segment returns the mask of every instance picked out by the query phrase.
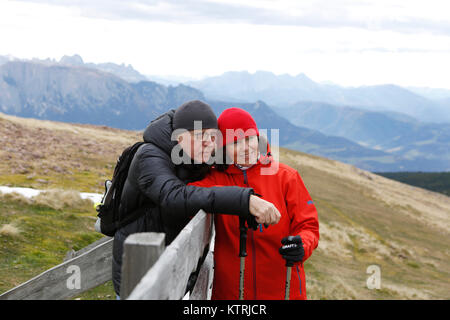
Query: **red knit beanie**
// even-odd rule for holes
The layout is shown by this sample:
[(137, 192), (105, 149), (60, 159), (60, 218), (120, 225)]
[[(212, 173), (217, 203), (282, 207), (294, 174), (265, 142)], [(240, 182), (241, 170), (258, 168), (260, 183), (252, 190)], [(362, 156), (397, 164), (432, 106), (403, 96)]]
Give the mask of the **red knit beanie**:
[[(235, 141), (240, 140), (248, 136), (259, 136), (259, 132), (256, 123), (252, 117), (249, 112), (239, 108), (234, 107), (226, 109), (222, 112), (218, 119), (218, 127), (222, 134), (223, 140), (223, 146), (230, 143), (234, 143)], [(227, 130), (233, 130), (232, 134), (227, 136)]]

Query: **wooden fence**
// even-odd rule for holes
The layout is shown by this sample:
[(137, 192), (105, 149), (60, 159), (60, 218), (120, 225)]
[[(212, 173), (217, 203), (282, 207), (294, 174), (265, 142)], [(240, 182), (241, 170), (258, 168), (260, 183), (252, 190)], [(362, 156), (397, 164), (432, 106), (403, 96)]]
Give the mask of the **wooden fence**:
[[(129, 235), (124, 244), (124, 249), (122, 270), (121, 299), (210, 299), (213, 275), (213, 246), (214, 232), (212, 216), (201, 210), (186, 226), (169, 246), (165, 248), (164, 243), (165, 235), (160, 233), (140, 233)], [(13, 299), (37, 299), (50, 300), (71, 299), (86, 291), (98, 286), (112, 279), (112, 252), (113, 238), (105, 237), (96, 242), (76, 252), (72, 251), (68, 253), (64, 262), (46, 271), (24, 283), (0, 295), (0, 300)]]

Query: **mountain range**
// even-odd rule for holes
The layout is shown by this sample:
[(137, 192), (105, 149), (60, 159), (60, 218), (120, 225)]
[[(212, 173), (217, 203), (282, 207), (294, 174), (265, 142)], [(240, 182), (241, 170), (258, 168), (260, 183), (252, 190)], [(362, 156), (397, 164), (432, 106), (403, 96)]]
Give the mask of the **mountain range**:
[[(403, 113), (424, 122), (450, 122), (450, 105), (446, 99), (432, 100), (402, 87), (390, 84), (372, 86), (350, 87), (342, 87), (337, 85), (316, 83), (304, 74), (293, 76), (286, 74), (278, 76), (270, 72), (258, 71), (252, 74), (246, 71), (240, 72), (227, 72), (219, 76), (210, 77), (197, 81), (191, 81), (186, 84), (201, 90), (207, 98), (220, 99), (228, 99), (232, 98), (236, 101), (254, 101), (260, 99), (271, 105), (279, 107), (287, 107), (302, 101), (322, 102), (339, 106), (347, 106), (360, 108), (365, 110)], [(416, 88), (417, 93), (420, 88)]]
[(34, 58), (30, 60), (24, 59), (19, 59), (12, 56), (0, 56), (0, 65), (4, 64), (8, 62), (13, 61), (29, 62), (38, 63), (48, 65), (56, 65), (78, 67), (85, 67), (95, 69), (113, 74), (119, 77), (128, 82), (136, 82), (149, 80), (147, 77), (141, 74), (137, 71), (130, 65), (110, 63), (111, 62), (95, 64), (97, 63), (85, 63), (80, 55), (76, 54), (72, 56), (65, 55), (58, 61), (54, 59), (40, 59)]
[(153, 82), (145, 81), (137, 83), (130, 83), (110, 73), (82, 66), (50, 65), (40, 63), (13, 61), (0, 66), (0, 111), (18, 116), (69, 122), (99, 124), (126, 129), (142, 129), (154, 118), (170, 107), (177, 106), (188, 100), (195, 99), (203, 99), (202, 93), (195, 89), (182, 85), (175, 87), (167, 87)]
[[(230, 86), (224, 82), (223, 93), (216, 96), (208, 96), (199, 90), (184, 84), (166, 86), (152, 81), (127, 81), (120, 75), (133, 68), (110, 64), (87, 64), (78, 56), (65, 56), (59, 61), (47, 60), (22, 61), (5, 57), (0, 62), (0, 112), (25, 117), (70, 122), (97, 124), (126, 129), (140, 130), (161, 113), (171, 108), (175, 108), (187, 100), (199, 99), (207, 101), (218, 115), (226, 108), (232, 106), (242, 107), (252, 114), (261, 129), (280, 129), (280, 145), (297, 150), (346, 162), (371, 171), (450, 171), (449, 124), (428, 124), (396, 111), (371, 112), (369, 107), (337, 106), (321, 102), (299, 102), (280, 106), (267, 103), (258, 98), (250, 102), (242, 101), (238, 95), (224, 99), (231, 93), (225, 90)], [(248, 92), (254, 84), (260, 91), (282, 86), (287, 90), (296, 90), (292, 82), (308, 82), (312, 93), (318, 85), (304, 75), (279, 77), (264, 73), (255, 73), (263, 76), (258, 82), (251, 79), (241, 82), (241, 92)], [(108, 71), (100, 69), (112, 65)], [(309, 89), (306, 84), (301, 90)], [(238, 74), (229, 73), (234, 77)]]

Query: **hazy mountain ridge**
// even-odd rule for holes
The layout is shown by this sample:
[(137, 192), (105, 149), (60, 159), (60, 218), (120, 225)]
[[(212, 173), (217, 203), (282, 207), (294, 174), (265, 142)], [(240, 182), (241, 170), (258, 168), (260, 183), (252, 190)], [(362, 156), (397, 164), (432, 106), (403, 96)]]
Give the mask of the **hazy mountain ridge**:
[[(18, 116), (69, 122), (97, 124), (126, 129), (142, 129), (153, 119), (170, 108), (175, 108), (188, 100), (197, 99), (205, 100), (211, 104), (218, 115), (226, 107), (239, 106), (249, 110), (261, 128), (269, 129), (274, 128), (280, 129), (280, 144), (297, 150), (327, 157), (346, 162), (371, 171), (414, 171), (418, 170), (443, 171), (449, 167), (440, 159), (428, 158), (421, 155), (408, 158), (402, 154), (390, 153), (365, 147), (344, 137), (333, 134), (324, 134), (318, 131), (294, 125), (271, 109), (268, 105), (261, 101), (254, 103), (245, 103), (213, 100), (205, 98), (201, 91), (185, 85), (171, 86), (167, 87), (154, 82), (146, 81), (130, 83), (112, 74), (84, 66), (81, 59), (70, 62), (76, 66), (35, 62), (11, 61), (0, 66), (0, 111)], [(271, 75), (267, 73), (261, 73), (261, 87), (266, 86), (264, 78)], [(305, 80), (306, 76), (302, 75), (298, 77)]]
[(73, 66), (82, 66), (97, 69), (102, 71), (111, 73), (129, 82), (148, 81), (147, 77), (141, 74), (133, 68), (130, 64), (126, 65), (122, 63), (121, 65), (109, 62), (96, 64), (94, 63), (84, 63), (83, 59), (78, 54), (73, 56), (63, 56), (59, 62), (59, 64)]
[(143, 129), (148, 123), (149, 119), (155, 118), (161, 111), (190, 99), (203, 99), (202, 93), (197, 90), (181, 85), (174, 87), (166, 87), (153, 82), (130, 83), (109, 73), (90, 68), (58, 65), (47, 65), (39, 63), (13, 61), (0, 66), (0, 111), (14, 115), (60, 121), (99, 124), (128, 129)]
[(119, 65), (111, 62), (103, 63), (95, 64), (97, 63), (85, 63), (80, 55), (76, 54), (72, 56), (64, 55), (59, 61), (55, 59), (49, 59), (51, 58), (43, 59), (34, 58), (32, 59), (19, 59), (12, 56), (0, 56), (0, 66), (8, 62), (12, 61), (16, 61), (38, 63), (43, 64), (49, 66), (53, 65), (57, 65), (77, 67), (83, 67), (95, 69), (113, 74), (119, 77), (128, 82), (148, 81), (149, 79), (145, 76), (141, 74), (133, 68), (130, 64), (126, 65), (123, 63)]
[(436, 122), (450, 122), (450, 105), (433, 101), (399, 86), (390, 84), (372, 86), (346, 87), (335, 85), (316, 83), (302, 73), (294, 77), (286, 74), (278, 76), (270, 72), (256, 72), (252, 75), (246, 71), (241, 72), (227, 72), (220, 76), (206, 78), (202, 80), (188, 82), (188, 84), (202, 91), (207, 98), (225, 99), (231, 97), (238, 100), (247, 101), (263, 100), (269, 104), (281, 107), (286, 107), (301, 101), (321, 102), (338, 105), (352, 106), (374, 111), (390, 111), (403, 113), (416, 118), (421, 121)]
[[(285, 118), (282, 117), (261, 100), (255, 103), (233, 103), (232, 106), (243, 108), (252, 114), (259, 128), (269, 129), (267, 132), (270, 136), (270, 129), (279, 129), (280, 145), (292, 149), (337, 160), (354, 165), (365, 170), (376, 171), (403, 171), (407, 170), (414, 171), (444, 171), (449, 169), (448, 162), (445, 158), (433, 157), (428, 158), (422, 155), (417, 155), (413, 158), (408, 158), (400, 154), (392, 153), (363, 146), (349, 139), (332, 134), (328, 135), (317, 130), (309, 129), (303, 126), (294, 125)], [(226, 108), (231, 105), (226, 102), (208, 100), (208, 102), (213, 108), (218, 115)]]
[(433, 100), (437, 101), (446, 99), (450, 99), (450, 89), (437, 88), (423, 87), (409, 87), (405, 88), (424, 97)]
[(421, 158), (440, 162), (439, 169), (444, 170), (450, 170), (450, 124), (435, 124), (425, 123), (398, 114), (368, 111), (349, 107), (340, 107), (323, 103), (311, 102), (301, 102), (286, 108), (276, 108), (276, 111), (288, 119), (295, 125), (304, 126), (311, 129), (318, 130), (326, 134), (344, 137), (368, 147), (380, 150), (412, 160)]

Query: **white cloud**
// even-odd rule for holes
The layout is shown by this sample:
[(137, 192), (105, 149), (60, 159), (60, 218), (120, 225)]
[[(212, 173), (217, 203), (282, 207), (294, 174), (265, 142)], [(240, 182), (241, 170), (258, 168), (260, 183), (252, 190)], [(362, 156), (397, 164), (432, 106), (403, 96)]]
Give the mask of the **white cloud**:
[[(22, 58), (59, 58), (66, 54), (80, 54), (86, 62), (110, 62), (131, 64), (143, 74), (178, 75), (196, 77), (219, 74), (231, 70), (267, 70), (278, 74), (289, 73), (293, 75), (303, 72), (316, 81), (328, 80), (345, 85), (388, 83), (423, 86), (450, 87), (450, 67), (447, 61), (450, 53), (450, 39), (445, 32), (448, 21), (442, 9), (442, 2), (428, 2), (430, 9), (426, 11), (421, 1), (323, 1), (249, 1), (239, 10), (241, 1), (227, 0), (202, 1), (198, 0), (176, 1), (89, 1), (85, 0), (53, 1), (34, 0), (33, 2), (1, 1), (0, 6), (0, 54), (9, 54)], [(274, 23), (287, 16), (298, 17), (304, 15), (303, 24)], [(267, 12), (274, 12), (271, 23), (263, 24)], [(422, 21), (422, 27), (415, 30), (410, 21)], [(181, 4), (188, 9), (182, 12), (175, 10)]]
[(239, 23), (271, 25), (306, 26), (317, 28), (334, 28), (349, 27), (365, 29), (392, 30), (405, 33), (418, 32), (424, 32), (450, 35), (450, 18), (447, 13), (449, 8), (446, 0), (378, 0), (248, 0), (244, 1), (240, 0), (134, 0), (127, 1), (117, 0), (19, 0), (29, 3), (39, 3), (78, 8), (83, 16), (94, 18), (104, 18), (116, 20), (140, 20), (190, 24), (191, 23)]

